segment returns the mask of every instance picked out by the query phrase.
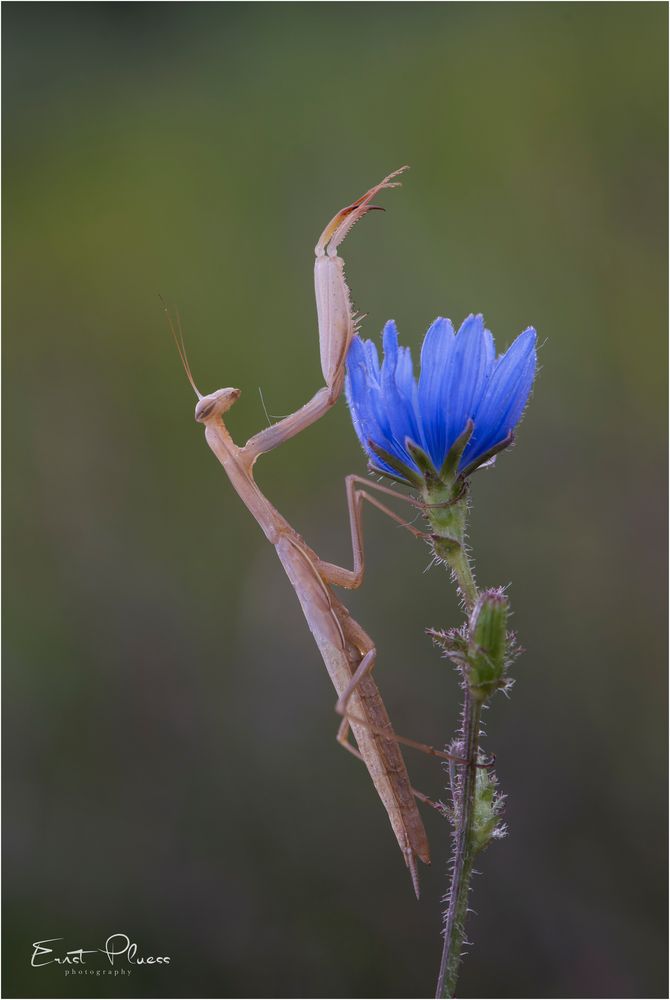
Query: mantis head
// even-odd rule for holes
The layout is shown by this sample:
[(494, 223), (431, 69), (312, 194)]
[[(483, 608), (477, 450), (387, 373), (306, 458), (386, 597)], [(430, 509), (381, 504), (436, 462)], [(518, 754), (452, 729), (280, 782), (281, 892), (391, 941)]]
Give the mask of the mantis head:
[(241, 390), (234, 388), (222, 388), (210, 394), (200, 397), (195, 408), (195, 419), (197, 422), (204, 423), (215, 416), (219, 416), (228, 411), (241, 395)]

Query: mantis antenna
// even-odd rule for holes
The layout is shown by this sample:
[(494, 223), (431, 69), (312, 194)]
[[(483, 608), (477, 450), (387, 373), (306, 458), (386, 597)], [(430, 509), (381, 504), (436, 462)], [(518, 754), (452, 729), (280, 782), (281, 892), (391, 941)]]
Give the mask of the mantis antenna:
[(203, 399), (202, 393), (198, 389), (195, 383), (189, 363), (184, 340), (182, 326), (178, 309), (176, 312), (176, 329), (167, 305), (164, 299), (159, 295), (170, 331), (171, 333), (186, 375), (190, 384), (194, 391), (198, 399)]

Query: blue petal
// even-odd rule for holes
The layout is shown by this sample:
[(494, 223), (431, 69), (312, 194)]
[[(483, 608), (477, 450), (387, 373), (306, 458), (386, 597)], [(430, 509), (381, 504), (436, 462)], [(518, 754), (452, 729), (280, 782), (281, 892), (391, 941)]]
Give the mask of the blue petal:
[(414, 441), (426, 450), (425, 441), (425, 433), (419, 400), (417, 379), (415, 377), (410, 348), (405, 348), (405, 359), (406, 371), (404, 375), (405, 383), (401, 390), (407, 399), (411, 414), (412, 431), (410, 435)]
[[(404, 439), (404, 425), (400, 425), (395, 433), (394, 426), (401, 416), (397, 402), (390, 404), (393, 398), (392, 369), (398, 354), (397, 333), (391, 325), (386, 338), (387, 353), (381, 371), (376, 346), (370, 341), (360, 341), (356, 337), (352, 342), (347, 361), (347, 379), (345, 387), (355, 429), (361, 443), (371, 459), (378, 465), (380, 461), (368, 445), (371, 440), (404, 462), (407, 457), (402, 443)], [(391, 383), (385, 388), (390, 379)]]
[(347, 360), (347, 371), (345, 381), (345, 393), (351, 412), (353, 425), (357, 435), (363, 447), (369, 455), (368, 439), (378, 431), (370, 411), (369, 379), (367, 374), (366, 351), (356, 336), (350, 347)]
[(390, 450), (404, 461), (411, 463), (411, 459), (404, 446), (405, 438), (414, 433), (410, 400), (403, 396), (398, 384), (398, 377), (402, 386), (404, 377), (403, 366), (403, 349), (399, 349), (397, 328), (394, 321), (388, 321), (384, 327), (383, 336), (384, 358), (381, 371), (382, 402), (388, 428), (389, 442), (392, 446)]
[(484, 335), (486, 356), (487, 368), (487, 380), (492, 372), (496, 361), (496, 351), (494, 339), (492, 333), (488, 329), (484, 329)]
[[(345, 392), (351, 411), (355, 430), (365, 450), (372, 457), (368, 442), (373, 440), (386, 447), (385, 439), (387, 435), (385, 408), (380, 405), (380, 388), (377, 381), (377, 372), (379, 365), (375, 346), (369, 341), (361, 342), (357, 337), (352, 341), (347, 360), (347, 374), (345, 382)], [(370, 349), (375, 353), (373, 359)]]
[(395, 378), (397, 390), (405, 400), (412, 400), (412, 389), (414, 385), (414, 375), (410, 347), (401, 347), (399, 351)]
[(417, 387), (415, 382), (410, 348), (397, 346), (397, 332), (395, 326), (387, 324), (389, 337), (385, 327), (385, 343), (389, 344), (391, 351), (391, 360), (395, 359), (395, 369), (391, 370), (390, 363), (383, 378), (384, 401), (389, 417), (389, 421), (397, 448), (402, 450), (408, 462), (414, 464), (404, 446), (407, 436), (420, 445), (422, 440), (421, 422), (418, 407)]
[(399, 358), (398, 337), (397, 327), (394, 321), (390, 320), (384, 326), (382, 339), (384, 356), (381, 371), (381, 381), (382, 401), (390, 434), (400, 449), (404, 438), (405, 415), (404, 407), (398, 393), (396, 385), (396, 370)]
[(379, 384), (381, 379), (379, 356), (376, 344), (371, 340), (364, 340), (363, 345), (366, 356), (368, 373), (371, 378)]
[(371, 348), (375, 355), (377, 354), (376, 346), (370, 340), (362, 341), (359, 336), (354, 336), (350, 345), (347, 357), (347, 366), (351, 368), (358, 365), (368, 368), (369, 349)]
[(468, 420), (473, 418), (490, 372), (492, 336), (487, 338), (482, 315), (471, 315), (464, 321), (456, 336), (448, 370), (445, 374), (445, 383), (444, 396), (447, 406), (447, 439), (445, 453), (440, 459), (441, 465), (449, 448), (464, 430)]
[(463, 467), (504, 439), (515, 427), (520, 419), (528, 399), (535, 375), (536, 365), (536, 331), (529, 327), (513, 343), (504, 355), (499, 358), (487, 384), (484, 396), (475, 414), (475, 431), (462, 460)]
[(398, 353), (398, 333), (395, 321), (389, 319), (384, 327), (382, 337), (383, 352), (384, 356), (382, 367), (382, 383), (384, 384), (395, 372)]
[(418, 390), (418, 404), (421, 416), (423, 431), (423, 446), (435, 463), (439, 464), (439, 456), (443, 453), (446, 442), (446, 414), (441, 390), (444, 378), (444, 373), (448, 368), (454, 341), (454, 333), (452, 323), (447, 319), (438, 317), (429, 328), (424, 339), (421, 352), (421, 367)]

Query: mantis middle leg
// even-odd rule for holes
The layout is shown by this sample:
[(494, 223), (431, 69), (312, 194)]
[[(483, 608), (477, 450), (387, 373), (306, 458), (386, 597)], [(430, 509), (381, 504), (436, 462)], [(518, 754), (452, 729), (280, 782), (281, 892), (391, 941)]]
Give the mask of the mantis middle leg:
[(351, 532), (353, 559), (353, 570), (320, 560), (317, 566), (327, 582), (348, 589), (357, 589), (363, 581), (365, 566), (362, 515), (362, 505), (365, 500), (415, 537), (430, 540), (430, 533), (422, 531), (392, 510), (375, 496), (368, 492), (369, 488), (406, 502), (421, 511), (424, 506), (421, 501), (354, 474), (346, 476), (345, 485)]
[[(424, 508), (422, 502), (394, 491), (387, 487), (352, 474), (346, 477), (346, 490), (351, 527), (354, 568), (350, 570), (333, 564), (319, 561), (318, 568), (324, 579), (329, 583), (352, 589), (361, 585), (364, 576), (365, 562), (362, 519), (362, 502), (366, 500), (414, 536), (430, 539), (431, 535), (416, 528), (367, 491), (368, 487), (406, 502), (420, 510)], [(376, 663), (377, 651), (367, 634), (351, 621), (341, 622), (346, 635), (359, 649), (362, 657), (347, 688), (336, 702), (336, 711), (344, 717), (338, 733), (338, 742), (343, 743), (347, 731), (344, 724), (354, 722), (379, 735), (385, 735), (381, 730), (377, 730), (366, 721), (347, 711), (348, 704), (357, 688), (372, 671)], [(464, 764), (464, 760), (458, 756), (439, 750), (431, 745), (393, 733), (397, 743), (417, 750), (437, 759)], [(418, 798), (424, 799), (428, 798), (419, 793)]]

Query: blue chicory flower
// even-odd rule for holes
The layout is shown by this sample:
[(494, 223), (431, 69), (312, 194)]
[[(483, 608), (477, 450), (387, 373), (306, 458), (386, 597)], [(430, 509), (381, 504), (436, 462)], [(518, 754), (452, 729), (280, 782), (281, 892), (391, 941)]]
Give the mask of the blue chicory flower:
[(420, 475), (420, 470), (406, 445), (408, 440), (423, 449), (439, 473), (450, 449), (472, 420), (475, 427), (458, 464), (458, 472), (470, 471), (493, 450), (507, 439), (520, 420), (531, 390), (536, 370), (536, 331), (531, 327), (520, 334), (504, 354), (497, 357), (492, 334), (486, 329), (481, 315), (469, 315), (456, 335), (449, 319), (437, 318), (427, 331), (421, 350), (421, 371), (417, 384), (409, 348), (399, 346), (395, 321), (386, 322), (383, 333), (384, 360), (381, 366), (374, 342), (354, 337), (347, 358), (346, 395), (356, 433), (374, 466), (397, 477), (399, 471), (390, 467), (371, 447), (371, 442)]

